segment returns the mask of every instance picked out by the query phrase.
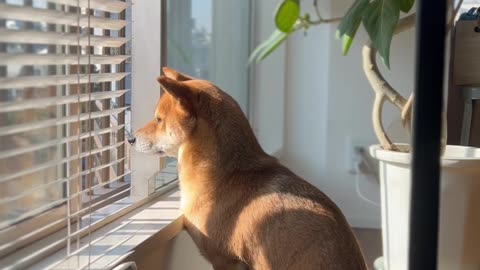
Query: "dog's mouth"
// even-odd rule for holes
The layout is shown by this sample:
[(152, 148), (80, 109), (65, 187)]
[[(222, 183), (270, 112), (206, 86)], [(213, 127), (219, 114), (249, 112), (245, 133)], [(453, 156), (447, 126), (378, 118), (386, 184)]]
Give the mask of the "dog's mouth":
[(166, 154), (165, 151), (160, 150), (156, 152), (156, 154), (161, 155), (162, 155), (162, 156)]

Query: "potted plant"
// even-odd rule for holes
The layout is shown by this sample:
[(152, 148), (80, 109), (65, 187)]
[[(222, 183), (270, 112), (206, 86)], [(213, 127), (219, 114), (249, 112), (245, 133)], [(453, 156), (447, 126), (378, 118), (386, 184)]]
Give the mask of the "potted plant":
[[(386, 101), (392, 103), (400, 113), (404, 128), (410, 132), (413, 95), (405, 98), (386, 81), (377, 66), (377, 53), (386, 67), (390, 68), (390, 46), (394, 36), (413, 27), (415, 23), (415, 14), (410, 12), (414, 4), (415, 0), (355, 0), (342, 18), (325, 19), (321, 15), (317, 0), (312, 0), (316, 12), (313, 16), (307, 13), (301, 16), (299, 0), (282, 0), (278, 6), (274, 17), (276, 28), (269, 38), (259, 45), (251, 54), (250, 61), (258, 62), (264, 59), (285, 41), (291, 33), (302, 30), (306, 31), (311, 27), (324, 24), (339, 23), (336, 36), (342, 43), (343, 54), (347, 54), (359, 28), (363, 25), (371, 41), (364, 45), (362, 53), (363, 71), (375, 95), (372, 113), (373, 128), (379, 144), (370, 147), (370, 154), (380, 162), (380, 181), (384, 264), (382, 268), (390, 270), (407, 269), (409, 215), (410, 203), (410, 146), (405, 144), (396, 144), (391, 141), (381, 122), (382, 108)], [(443, 147), (439, 241), (439, 269), (477, 269), (480, 265), (480, 195), (480, 148), (446, 145), (446, 132), (443, 132), (442, 145)], [(451, 30), (456, 15), (463, 1), (459, 1), (452, 13), (451, 20), (445, 29)], [(443, 130), (446, 131), (446, 121), (444, 116)], [(399, 18), (403, 12), (405, 17)]]

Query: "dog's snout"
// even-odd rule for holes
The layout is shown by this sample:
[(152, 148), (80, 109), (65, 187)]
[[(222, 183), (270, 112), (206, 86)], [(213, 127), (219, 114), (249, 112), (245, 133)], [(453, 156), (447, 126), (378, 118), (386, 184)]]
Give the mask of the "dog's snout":
[(135, 143), (136, 139), (135, 137), (131, 137), (126, 140), (132, 145)]

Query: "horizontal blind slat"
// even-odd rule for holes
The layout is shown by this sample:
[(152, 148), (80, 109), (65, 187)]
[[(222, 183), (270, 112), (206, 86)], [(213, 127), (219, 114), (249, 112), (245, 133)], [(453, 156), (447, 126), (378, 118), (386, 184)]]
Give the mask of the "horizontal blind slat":
[[(127, 175), (125, 174), (121, 174), (123, 175), (116, 176), (103, 182), (101, 182), (88, 188), (85, 188), (78, 192), (70, 194), (70, 199), (77, 197), (97, 188), (101, 187), (105, 185), (113, 183), (117, 181), (121, 178)], [(110, 163), (98, 166), (90, 169), (84, 173), (81, 174), (83, 175), (87, 175), (85, 174), (93, 173), (102, 169), (108, 168), (110, 167), (126, 160), (126, 158), (122, 158), (110, 162)]]
[(117, 125), (107, 128), (97, 130), (90, 132), (85, 132), (79, 135), (81, 136), (75, 135), (71, 136), (52, 140), (44, 142), (26, 146), (4, 151), (0, 151), (0, 159), (9, 158), (18, 155), (36, 151), (42, 149), (53, 146), (66, 143), (75, 141), (79, 139), (85, 139), (93, 136), (97, 136), (109, 133), (117, 132), (125, 126), (124, 124), (122, 125)]
[[(39, 190), (45, 189), (53, 185), (65, 183), (81, 176), (81, 174), (76, 174), (67, 178), (57, 179), (44, 184), (24, 191), (23, 192), (12, 197), (7, 197), (3, 198), (0, 200), (0, 204), (5, 204), (19, 199), (29, 195)], [(120, 175), (94, 186), (95, 187), (91, 187), (94, 188), (108, 184), (112, 183), (129, 174), (129, 171), (128, 173)], [(93, 172), (106, 168), (110, 166), (104, 167), (104, 165), (99, 165), (97, 170), (91, 171)], [(121, 160), (114, 163), (113, 165), (115, 165), (120, 162), (125, 160), (127, 158), (122, 158)], [(79, 192), (82, 193), (84, 192)]]
[(53, 97), (45, 98), (29, 99), (17, 101), (4, 102), (0, 102), (0, 113), (6, 112), (10, 112), (29, 109), (40, 108), (49, 106), (76, 103), (79, 101), (84, 102), (91, 100), (93, 101), (98, 100), (113, 98), (118, 98), (124, 94), (129, 90), (118, 90), (114, 91), (110, 91), (94, 92), (90, 94), (86, 94), (65, 96)]
[(72, 34), (53, 32), (47, 32), (28, 30), (13, 30), (2, 28), (0, 30), (0, 42), (7, 43), (36, 44), (59, 45), (67, 45), (74, 46), (79, 43), (82, 46), (94, 46), (113, 47), (117, 48), (125, 44), (129, 40), (126, 38), (116, 37), (90, 36), (90, 42), (87, 35), (82, 35), (78, 38), (76, 34)]
[(89, 1), (81, 0), (80, 1), (76, 0), (49, 0), (49, 2), (73, 6), (77, 6), (77, 4), (81, 7), (86, 8), (90, 7), (90, 8), (109, 12), (116, 13), (120, 13), (130, 5), (132, 5), (130, 3), (125, 1), (111, 0), (90, 0), (90, 4)]
[[(62, 223), (65, 223), (65, 227), (66, 226), (66, 222), (68, 218), (69, 217), (65, 216), (64, 217), (57, 219), (47, 224), (46, 224), (39, 228), (36, 228), (35, 230), (21, 236), (12, 241), (8, 242), (3, 242), (0, 246), (0, 254), (1, 254), (6, 250), (11, 248), (26, 240), (34, 235), (42, 233), (44, 231), (48, 230), (53, 227), (57, 226)], [(128, 172), (113, 178), (108, 182), (113, 182), (117, 181), (121, 178), (131, 174), (130, 170)], [(76, 235), (82, 231), (76, 231), (78, 232), (74, 232), (74, 233), (71, 237)], [(78, 213), (80, 212), (73, 213), (77, 215), (80, 214)], [(2, 233), (4, 232), (0, 232), (0, 234)]]
[(113, 30), (119, 30), (126, 26), (128, 22), (124, 20), (117, 20), (98, 17), (94, 16), (90, 16), (90, 22), (88, 15), (81, 15), (78, 21), (77, 14), (45, 9), (5, 4), (0, 4), (0, 19), (4, 19), (25, 21), (36, 22), (36, 21), (45, 23), (56, 24), (74, 25), (75, 26), (79, 24), (82, 27), (86, 27), (99, 28)]
[[(32, 261), (35, 261), (39, 258), (41, 258), (51, 253), (56, 250), (60, 247), (65, 246), (68, 241), (77, 237), (81, 238), (87, 235), (91, 229), (91, 227), (101, 226), (106, 223), (101, 219), (89, 225), (81, 228), (81, 229), (72, 233), (68, 236), (60, 238), (55, 238), (59, 240), (57, 240), (34, 251), (34, 252), (26, 254), (26, 256), (18, 260), (16, 260), (4, 270), (9, 269), (7, 270), (23, 269), (30, 265)], [(87, 208), (81, 210), (78, 212), (71, 214), (71, 219), (75, 219), (79, 215), (88, 214), (89, 209)], [(96, 209), (111, 198), (107, 198), (92, 205), (92, 209)], [(126, 193), (130, 192), (131, 188), (129, 188), (119, 192), (119, 193), (114, 196), (120, 197)], [(56, 263), (47, 269), (51, 269), (55, 267), (57, 263)], [(69, 255), (77, 254), (76, 253), (82, 250), (78, 250)], [(99, 241), (102, 239), (98, 239), (90, 243), (93, 244), (97, 241)], [(86, 245), (81, 249), (84, 250), (87, 245)], [(123, 211), (120, 208), (119, 212)], [(58, 262), (61, 263), (62, 261)]]
[(8, 174), (0, 175), (0, 183), (4, 182), (32, 173), (45, 169), (78, 159), (78, 158), (82, 158), (86, 157), (105, 151), (120, 147), (126, 142), (118, 142), (117, 144), (102, 147), (94, 150), (83, 152), (79, 155), (77, 154), (64, 158), (55, 160), (37, 165), (19, 172), (12, 174)]
[(120, 72), (122, 73), (110, 73), (90, 74), (90, 79), (88, 74), (72, 75), (62, 75), (40, 76), (23, 76), (7, 78), (0, 78), (0, 92), (2, 88), (3, 89), (21, 88), (36, 87), (45, 87), (50, 86), (67, 84), (88, 83), (97, 83), (111, 81), (117, 81), (122, 79), (130, 73)]
[(9, 135), (18, 133), (28, 131), (35, 129), (48, 127), (71, 123), (79, 121), (83, 121), (89, 119), (93, 119), (107, 116), (120, 113), (127, 109), (127, 107), (123, 107), (121, 108), (113, 109), (109, 110), (87, 113), (83, 113), (79, 115), (73, 115), (60, 118), (55, 118), (36, 122), (12, 125), (0, 127), (0, 136)]
[[(12, 26), (22, 28), (22, 22), (34, 22), (23, 26), (33, 29), (28, 25), (41, 26), (42, 30), (8, 29), (0, 26), (0, 42), (8, 48), (0, 53), (0, 65), (7, 65), (7, 72), (0, 81), (0, 94), (9, 101), (0, 102), (0, 113), (7, 113), (10, 126), (1, 126), (8, 122), (0, 122), (0, 137), (38, 129), (34, 132), (51, 132), (56, 138), (41, 142), (35, 141), (33, 145), (20, 145), (16, 148), (0, 152), (0, 158), (7, 158), (36, 151), (61, 144), (57, 156), (49, 159), (36, 160), (37, 163), (25, 168), (0, 172), (0, 187), (7, 186), (23, 176), (43, 177), (55, 180), (48, 182), (36, 182), (17, 193), (0, 199), (0, 206), (23, 203), (22, 198), (29, 198), (42, 189), (41, 193), (65, 186), (69, 181), (80, 179), (85, 180), (78, 189), (70, 190), (65, 194), (25, 208), (11, 214), (21, 214), (6, 221), (0, 221), (0, 234), (20, 224), (30, 226), (29, 222), (36, 220), (37, 214), (41, 213), (40, 217), (51, 214), (53, 210), (66, 209), (66, 202), (74, 202), (76, 212), (70, 213), (59, 221), (50, 219), (55, 226), (75, 222), (75, 218), (83, 219), (94, 211), (123, 197), (127, 196), (131, 188), (128, 182), (117, 182), (131, 172), (124, 173), (126, 157), (123, 153), (126, 143), (123, 138), (125, 123), (124, 114), (127, 107), (122, 101), (117, 105), (111, 105), (109, 99), (121, 99), (128, 90), (114, 90), (110, 88), (126, 88), (123, 83), (127, 75), (128, 63), (122, 64), (131, 56), (125, 55), (101, 55), (113, 53), (126, 54), (123, 46), (131, 39), (125, 37), (129, 10), (121, 14), (132, 4), (125, 1), (113, 0), (47, 0), (46, 2), (67, 6), (63, 7), (49, 5), (46, 9), (33, 7), (29, 1), (22, 6), (0, 3), (0, 19), (7, 20), (8, 28)], [(8, 263), (11, 268), (29, 266), (32, 262), (65, 244), (76, 237), (84, 236), (96, 223), (82, 224), (79, 231), (68, 232), (65, 238), (56, 238), (22, 257)], [(16, 113), (24, 110), (91, 101), (97, 102), (80, 108), (91, 111), (72, 116), (71, 111), (62, 107), (51, 107), (51, 114), (35, 118), (58, 117), (54, 119), (44, 119), (29, 123), (24, 123), (23, 115)], [(25, 246), (31, 239), (12, 237), (13, 243), (0, 243), (0, 255), (4, 246), (8, 252)], [(69, 88), (53, 87), (61, 85), (75, 86), (89, 83), (96, 83), (87, 86), (89, 94), (81, 93), (70, 96), (63, 96)], [(96, 74), (71, 74), (76, 69), (84, 70), (85, 66), (77, 65), (120, 65), (115, 67), (102, 66), (100, 70), (106, 73)], [(75, 135), (64, 131), (71, 127), (67, 124), (83, 121), (90, 123), (91, 118), (94, 125), (80, 125), (83, 133)], [(83, 140), (93, 137), (91, 148), (76, 154), (69, 152), (70, 145), (77, 141), (80, 149), (86, 147)], [(47, 75), (13, 77), (21, 66), (36, 66), (26, 71), (29, 75), (47, 73)], [(71, 175), (65, 165), (80, 158), (87, 162), (73, 165), (79, 167), (75, 175)], [(62, 46), (83, 46), (78, 55), (67, 55), (71, 48)], [(78, 25), (85, 28), (80, 36), (68, 27)], [(47, 90), (54, 96), (35, 98), (37, 92)], [(87, 205), (85, 194), (92, 191), (96, 197)], [(71, 10), (68, 6), (82, 8), (79, 14), (65, 10)], [(30, 93), (34, 93), (26, 100), (11, 100)], [(48, 176), (44, 173), (51, 169), (57, 170), (57, 174)], [(24, 53), (9, 53), (13, 45), (21, 47), (12, 51)], [(56, 126), (61, 129), (50, 129), (40, 130), (40, 128)], [(59, 227), (49, 227), (51, 231), (46, 231), (42, 227), (44, 235)], [(114, 183), (109, 191), (103, 185)], [(42, 32), (46, 23), (50, 32)], [(103, 34), (96, 35), (99, 29), (104, 29)], [(72, 65), (73, 70), (61, 65)], [(122, 72), (108, 74), (109, 70)], [(28, 234), (40, 232), (28, 230)], [(113, 107), (118, 106), (122, 108), (111, 109), (109, 105)], [(95, 11), (103, 11), (113, 13), (109, 14)], [(92, 92), (98, 90), (102, 87), (102, 92)], [(82, 200), (78, 206), (76, 199)], [(59, 45), (53, 46), (41, 46), (35, 45)], [(88, 55), (95, 52), (99, 55)], [(58, 75), (66, 72), (69, 75)], [(66, 33), (58, 32), (65, 29)], [(42, 65), (50, 67), (36, 67)], [(28, 222), (23, 222), (27, 217)], [(91, 33), (87, 27), (91, 27)], [(35, 46), (24, 46), (30, 44)]]
[(30, 226), (21, 223), (16, 226), (10, 227), (0, 232), (0, 257), (4, 258), (13, 252), (19, 250), (15, 247), (23, 247), (22, 243), (24, 244), (28, 244), (30, 239), (42, 239), (38, 236), (43, 236), (48, 235), (48, 232), (52, 233), (52, 229), (56, 229), (58, 230), (66, 226), (66, 222), (67, 211), (66, 206), (64, 207), (60, 206), (51, 210), (48, 215), (40, 215), (37, 226)]
[(4, 65), (76, 65), (80, 59), (80, 65), (95, 64), (109, 65), (116, 64), (120, 64), (131, 56), (125, 55), (90, 55), (90, 57), (87, 55), (82, 55), (79, 57), (73, 54), (69, 55), (65, 54), (40, 54), (18, 53), (0, 53), (0, 62)]
[(29, 217), (37, 215), (47, 210), (62, 204), (62, 203), (66, 202), (66, 199), (60, 199), (62, 200), (58, 200), (40, 205), (36, 208), (32, 210), (22, 214), (15, 218), (10, 220), (0, 221), (0, 231), (8, 227), (25, 219)]
[[(0, 204), (6, 204), (24, 197), (31, 194), (36, 191), (48, 188), (50, 186), (56, 184), (66, 183), (68, 181), (72, 181), (77, 178), (92, 173), (94, 173), (100, 170), (111, 167), (126, 160), (126, 158), (122, 158), (108, 162), (110, 163), (98, 165), (87, 170), (82, 171), (78, 173), (67, 178), (59, 179), (54, 180), (25, 191), (12, 197), (8, 197), (0, 198)], [(69, 197), (71, 199), (83, 194), (87, 193), (89, 191), (102, 186), (117, 181), (123, 176), (116, 176), (112, 178), (93, 186), (89, 188), (85, 188), (80, 191), (75, 193), (71, 193)], [(0, 222), (0, 232), (3, 228)], [(66, 199), (61, 199), (62, 202), (66, 201)], [(19, 220), (15, 221), (10, 223), (15, 223)]]
[[(110, 197), (105, 198), (102, 200), (96, 202), (88, 207), (83, 208), (78, 211), (74, 212), (69, 215), (73, 218), (71, 219), (75, 218), (80, 215), (81, 216), (83, 216), (87, 214), (93, 210), (91, 209), (96, 209), (98, 204), (99, 205), (100, 205), (106, 201), (112, 200), (111, 199), (111, 197), (119, 196), (122, 192), (123, 193), (127, 192), (131, 190), (131, 186), (130, 188), (125, 189), (114, 195)], [(72, 233), (70, 237), (72, 237), (76, 236), (76, 233)], [(87, 226), (83, 229), (87, 229), (88, 231), (88, 226)], [(128, 174), (132, 173), (130, 172), (131, 173), (126, 173)]]

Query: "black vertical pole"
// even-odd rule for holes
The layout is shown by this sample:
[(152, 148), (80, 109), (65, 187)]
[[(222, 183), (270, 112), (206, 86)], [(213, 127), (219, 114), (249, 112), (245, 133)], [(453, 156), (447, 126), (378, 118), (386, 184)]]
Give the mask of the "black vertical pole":
[(417, 5), (417, 37), (416, 74), (414, 94), (414, 108), (412, 170), (412, 186), (410, 216), (410, 229), (409, 270), (432, 270), (437, 269), (437, 262), (439, 214), (441, 127), (441, 117), (443, 98), (444, 60), (446, 32), (447, 0), (438, 0), (434, 1), (418, 0)]

